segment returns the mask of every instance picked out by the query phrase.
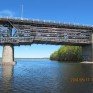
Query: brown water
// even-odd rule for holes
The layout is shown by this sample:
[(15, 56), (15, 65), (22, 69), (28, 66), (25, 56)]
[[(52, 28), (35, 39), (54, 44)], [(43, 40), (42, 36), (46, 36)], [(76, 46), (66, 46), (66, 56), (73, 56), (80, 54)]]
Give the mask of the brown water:
[(47, 59), (17, 59), (17, 63), (14, 67), (12, 66), (0, 66), (0, 93), (93, 93), (93, 65), (88, 64), (72, 63), (62, 63), (55, 61), (51, 61)]

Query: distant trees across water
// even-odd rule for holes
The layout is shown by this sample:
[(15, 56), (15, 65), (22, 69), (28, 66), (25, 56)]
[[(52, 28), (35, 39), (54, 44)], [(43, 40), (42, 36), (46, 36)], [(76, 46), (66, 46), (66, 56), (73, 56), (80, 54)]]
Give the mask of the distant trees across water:
[(67, 46), (62, 46), (56, 51), (50, 55), (50, 60), (63, 61), (74, 62), (78, 62), (82, 61), (82, 48), (79, 46), (69, 46), (65, 45)]

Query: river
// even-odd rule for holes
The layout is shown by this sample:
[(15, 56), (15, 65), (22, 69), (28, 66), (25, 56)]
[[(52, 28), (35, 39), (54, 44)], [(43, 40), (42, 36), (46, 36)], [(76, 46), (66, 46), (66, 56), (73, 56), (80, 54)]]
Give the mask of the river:
[(93, 93), (93, 65), (89, 64), (71, 63), (63, 63), (55, 61), (51, 61), (48, 59), (16, 59), (17, 64), (13, 66), (0, 66), (0, 93)]

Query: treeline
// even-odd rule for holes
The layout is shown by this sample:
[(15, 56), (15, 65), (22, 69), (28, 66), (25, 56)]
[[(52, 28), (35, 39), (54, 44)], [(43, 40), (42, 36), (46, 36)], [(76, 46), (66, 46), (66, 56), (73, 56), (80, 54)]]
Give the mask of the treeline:
[(59, 48), (57, 52), (56, 50), (55, 52), (51, 54), (50, 59), (51, 60), (64, 61), (66, 61), (71, 62), (69, 61), (73, 62), (71, 61), (76, 62), (82, 61), (82, 48), (78, 46), (63, 46)]

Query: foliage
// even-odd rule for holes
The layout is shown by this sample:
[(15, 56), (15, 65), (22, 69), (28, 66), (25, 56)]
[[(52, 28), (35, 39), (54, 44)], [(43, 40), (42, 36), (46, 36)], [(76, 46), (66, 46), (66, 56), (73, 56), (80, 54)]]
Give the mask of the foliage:
[(58, 55), (58, 51), (55, 51), (55, 52), (51, 54), (50, 59), (53, 60), (51, 59), (55, 60), (59, 60)]
[(78, 46), (62, 46), (57, 50), (59, 51), (55, 51), (55, 52), (51, 54), (50, 59), (51, 60), (65, 61), (73, 61), (77, 62), (78, 61), (82, 61), (82, 48)]

